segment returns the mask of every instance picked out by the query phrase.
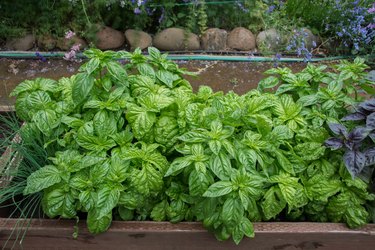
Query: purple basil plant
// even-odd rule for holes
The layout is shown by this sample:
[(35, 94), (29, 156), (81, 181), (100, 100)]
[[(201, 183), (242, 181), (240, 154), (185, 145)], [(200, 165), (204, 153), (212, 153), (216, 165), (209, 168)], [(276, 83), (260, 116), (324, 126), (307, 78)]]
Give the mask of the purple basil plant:
[(337, 137), (328, 138), (325, 142), (325, 146), (326, 146), (334, 150), (336, 150), (344, 147), (345, 151), (343, 158), (346, 167), (352, 176), (353, 178), (359, 175), (363, 171), (369, 167), (375, 165), (375, 98), (373, 98), (359, 104), (359, 105), (354, 113), (348, 115), (341, 120), (344, 121), (355, 121), (361, 122), (361, 126), (356, 126), (350, 132), (344, 125), (332, 123), (328, 125), (332, 131)]

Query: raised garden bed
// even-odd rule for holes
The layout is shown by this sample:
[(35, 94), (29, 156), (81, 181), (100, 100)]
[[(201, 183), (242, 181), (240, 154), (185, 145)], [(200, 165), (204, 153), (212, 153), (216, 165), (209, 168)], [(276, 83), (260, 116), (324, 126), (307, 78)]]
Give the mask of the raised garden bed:
[[(346, 225), (335, 223), (285, 222), (254, 223), (255, 239), (244, 238), (240, 244), (236, 246), (232, 241), (218, 242), (212, 233), (206, 231), (200, 223), (190, 222), (184, 222), (177, 224), (172, 224), (168, 222), (125, 222), (113, 221), (107, 232), (95, 236), (91, 233), (107, 231), (103, 228), (92, 227), (93, 220), (87, 222), (91, 232), (86, 228), (83, 216), (77, 226), (76, 220), (36, 219), (8, 219), (10, 211), (2, 211), (0, 222), (0, 241), (4, 249), (13, 248), (38, 249), (42, 247), (46, 249), (125, 249), (210, 249), (334, 249), (373, 249), (375, 242), (375, 224), (364, 225), (368, 219), (368, 215), (352, 215), (346, 206), (340, 209), (351, 218), (345, 220), (340, 218), (334, 221), (345, 221), (353, 226), (362, 226), (355, 230), (348, 229)], [(20, 157), (9, 147), (0, 159), (0, 164), (2, 176), (1, 185), (6, 186), (10, 180), (6, 173), (11, 172), (11, 168), (17, 168)], [(335, 176), (335, 181), (325, 180), (330, 184), (336, 184), (338, 180), (342, 181), (343, 190), (331, 191), (334, 195), (340, 192), (357, 196), (346, 189), (351, 185), (351, 178), (341, 164), (341, 172)], [(39, 184), (36, 172), (46, 168), (43, 164), (39, 170), (34, 171), (32, 175), (34, 179), (31, 185), (28, 181), (25, 194), (36, 193), (61, 181), (54, 182), (47, 187)], [(224, 194), (214, 194), (213, 187), (218, 184), (209, 184), (200, 198), (206, 197), (213, 198), (231, 194), (232, 188)], [(283, 168), (290, 166), (293, 168), (279, 171), (285, 176), (297, 182), (298, 188), (302, 188), (303, 179), (299, 184), (299, 177), (295, 177), (293, 165), (284, 166), (280, 163)], [(354, 188), (366, 197), (365, 199), (371, 200), (371, 195), (367, 194), (367, 190), (362, 181), (358, 180)], [(280, 82), (275, 76), (261, 83), (260, 88), (272, 88)], [(262, 212), (271, 215), (265, 216), (266, 220), (272, 219), (286, 208), (286, 201), (279, 212), (267, 211)], [(161, 178), (170, 176), (173, 172), (177, 172), (176, 165), (171, 166), (161, 174)], [(325, 193), (313, 194), (309, 196), (310, 200), (322, 201), (320, 196), (325, 196)], [(276, 102), (281, 102), (278, 98), (284, 98), (293, 102), (290, 96), (278, 97), (270, 94), (266, 96), (272, 98)], [(298, 208), (305, 205), (294, 204), (294, 197), (289, 196), (287, 201)], [(223, 173), (212, 170), (217, 176), (216, 183), (225, 182), (217, 180), (222, 178)], [(32, 118), (29, 122), (34, 122), (39, 126), (43, 126), (38, 119)], [(212, 156), (221, 149), (212, 149), (211, 145), (206, 149), (212, 151)], [(205, 91), (211, 90), (202, 88), (200, 98), (205, 98)], [(319, 142), (314, 144), (317, 150), (321, 150), (322, 144)], [(254, 177), (245, 172), (240, 172), (250, 180)], [(237, 212), (241, 217), (241, 224), (243, 219), (247, 220), (243, 212)], [(233, 177), (228, 178), (224, 175), (224, 179), (227, 185)], [(324, 154), (320, 154), (311, 160), (307, 159), (306, 162), (318, 159)], [(267, 198), (262, 199), (258, 198), (255, 202), (264, 203)], [(225, 202), (236, 199), (227, 195)], [(66, 216), (70, 218), (81, 215), (81, 214), (81, 213)], [(58, 168), (60, 163), (53, 163), (57, 166), (48, 166), (52, 168)], [(361, 212), (365, 209), (356, 203), (358, 208)], [(276, 183), (270, 190), (279, 188)], [(315, 219), (319, 220), (320, 213), (317, 213)], [(58, 212), (54, 217), (64, 216)], [(39, 84), (38, 79), (31, 84)], [(112, 216), (112, 209), (117, 209), (114, 205), (110, 210)], [(218, 127), (217, 121), (211, 123)], [(288, 132), (284, 136), (290, 139)], [(116, 74), (116, 79), (123, 79)], [(169, 82), (162, 78), (169, 87)], [(284, 177), (273, 173), (278, 178)], [(270, 110), (266, 115), (272, 116)], [(240, 170), (234, 169), (237, 175)], [(232, 195), (237, 195), (236, 191), (234, 190)], [(25, 239), (22, 235), (27, 231)], [(321, 89), (316, 86), (317, 90), (321, 92)], [(116, 63), (114, 67), (121, 67)], [(133, 150), (141, 150), (133, 147)], [(160, 158), (166, 157), (160, 154)], [(246, 235), (251, 234), (248, 230)], [(50, 81), (45, 84), (52, 84)], [(270, 126), (271, 131), (274, 125)], [(357, 64), (361, 65), (360, 60)], [(13, 140), (18, 141), (17, 137)], [(193, 149), (198, 151), (197, 147)], [(73, 176), (75, 170), (72, 170)], [(291, 172), (291, 175), (285, 174)], [(345, 182), (349, 182), (348, 186)]]
[[(344, 224), (330, 223), (254, 223), (256, 237), (252, 239), (245, 238), (239, 245), (235, 245), (232, 241), (218, 242), (212, 234), (204, 229), (200, 223), (183, 223), (173, 224), (166, 222), (124, 222), (114, 221), (109, 230), (105, 233), (95, 236), (88, 232), (83, 222), (79, 223), (79, 234), (77, 240), (72, 237), (75, 221), (44, 219), (32, 219), (26, 236), (22, 243), (25, 249), (88, 249), (92, 250), (101, 249), (128, 249), (137, 250), (160, 249), (166, 250), (179, 249), (207, 249), (268, 249), (277, 250), (310, 249), (345, 250), (361, 249), (366, 250), (373, 250), (375, 242), (375, 225), (369, 225), (357, 230), (349, 230)], [(20, 222), (15, 219), (0, 219), (0, 246), (4, 247), (5, 242), (13, 231), (13, 227)], [(7, 247), (12, 246), (13, 240), (7, 243)], [(16, 250), (22, 248), (18, 246)], [(26, 220), (25, 224), (30, 223)]]

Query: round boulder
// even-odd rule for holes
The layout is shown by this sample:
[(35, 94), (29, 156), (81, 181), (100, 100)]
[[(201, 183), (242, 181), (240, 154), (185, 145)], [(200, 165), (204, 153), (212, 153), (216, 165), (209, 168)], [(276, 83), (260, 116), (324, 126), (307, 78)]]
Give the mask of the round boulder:
[(256, 41), (258, 49), (263, 52), (270, 52), (277, 51), (282, 45), (282, 38), (278, 31), (277, 30), (272, 28), (261, 32), (257, 35), (257, 37)]
[(128, 44), (130, 45), (131, 49), (132, 50), (136, 50), (134, 49), (139, 48), (142, 50), (147, 48), (147, 47), (151, 46), (152, 42), (152, 40), (151, 36), (147, 33), (145, 32), (132, 29), (129, 29), (125, 31), (125, 37)]
[(104, 50), (115, 49), (120, 47), (124, 44), (125, 40), (124, 34), (121, 32), (109, 27), (105, 26), (104, 26), (96, 33), (96, 37), (97, 39), (96, 44), (95, 44), (98, 49)]
[(155, 35), (153, 42), (153, 46), (161, 50), (171, 51), (186, 50), (196, 50), (200, 49), (200, 43), (199, 38), (196, 34), (188, 32), (182, 29), (178, 28), (168, 28)]
[(256, 40), (254, 34), (249, 30), (245, 28), (241, 27), (237, 27), (230, 32), (228, 36), (227, 42), (227, 46), (230, 48), (235, 50), (246, 51), (255, 49), (256, 45)]
[(64, 37), (57, 40), (56, 48), (57, 47), (63, 51), (67, 51), (70, 50), (72, 46), (76, 45), (80, 45), (80, 49), (83, 49), (87, 47), (87, 45), (86, 41), (79, 37), (75, 36), (71, 37), (73, 38), (68, 39)]
[(317, 47), (321, 42), (319, 37), (314, 35), (310, 29), (304, 28), (302, 28), (294, 31), (294, 35), (297, 36), (303, 37), (303, 41), (305, 42), (305, 47), (309, 50), (311, 50)]
[(49, 35), (45, 35), (38, 37), (37, 43), (39, 48), (46, 51), (52, 50), (56, 47), (57, 41), (55, 38)]
[(226, 30), (215, 28), (211, 28), (207, 30), (204, 33), (201, 38), (202, 49), (207, 50), (224, 50), (226, 49), (227, 35), (228, 35)]
[(321, 41), (319, 37), (314, 35), (311, 30), (307, 29), (308, 28), (303, 28), (303, 32), (304, 30), (306, 37), (306, 41), (305, 39), (307, 49), (312, 50), (310, 49), (316, 48), (319, 44), (320, 46)]
[(5, 46), (9, 49), (12, 50), (25, 51), (29, 50), (33, 48), (35, 43), (35, 36), (32, 34), (28, 34), (24, 36), (19, 38), (15, 38), (8, 40)]

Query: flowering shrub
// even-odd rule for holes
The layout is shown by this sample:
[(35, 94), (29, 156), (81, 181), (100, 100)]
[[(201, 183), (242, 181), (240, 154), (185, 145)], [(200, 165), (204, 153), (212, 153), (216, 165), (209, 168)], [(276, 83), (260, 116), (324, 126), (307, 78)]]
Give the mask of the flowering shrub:
[(360, 5), (358, 0), (350, 1), (347, 3), (341, 0), (336, 0), (334, 7), (330, 12), (330, 15), (325, 18), (325, 31), (330, 35), (341, 40), (343, 45), (347, 47), (351, 45), (355, 53), (359, 52), (361, 49), (365, 51), (367, 47), (370, 47), (375, 35), (374, 29), (375, 11), (375, 4), (372, 4), (372, 8), (368, 8)]

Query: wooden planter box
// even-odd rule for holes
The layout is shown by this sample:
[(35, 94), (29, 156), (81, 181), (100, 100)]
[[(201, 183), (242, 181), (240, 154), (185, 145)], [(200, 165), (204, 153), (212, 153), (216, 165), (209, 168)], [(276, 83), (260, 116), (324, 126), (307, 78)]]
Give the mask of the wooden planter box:
[[(0, 245), (1, 249), (70, 250), (80, 250), (84, 249), (97, 250), (109, 249), (150, 250), (172, 250), (179, 249), (183, 250), (198, 249), (206, 250), (213, 249), (249, 249), (296, 250), (300, 249), (355, 250), (375, 250), (375, 224), (369, 224), (357, 230), (350, 230), (344, 224), (334, 223), (281, 223), (277, 222), (271, 223), (254, 223), (255, 231), (255, 239), (244, 238), (238, 246), (231, 240), (220, 242), (215, 238), (213, 234), (204, 229), (201, 223), (189, 222), (174, 224), (167, 222), (132, 222), (114, 221), (107, 232), (97, 235), (93, 235), (88, 232), (84, 220), (78, 224), (78, 236), (75, 240), (73, 235), (76, 222), (72, 220), (40, 219), (23, 220), (19, 219), (7, 219), (10, 212), (4, 209), (0, 211)], [(0, 158), (0, 173), (5, 173), (18, 165), (20, 158), (12, 149), (8, 148)], [(6, 187), (11, 179), (4, 175), (0, 176), (0, 188)], [(26, 236), (20, 245), (20, 236), (27, 230)], [(13, 141), (17, 142), (21, 139), (16, 136)]]

